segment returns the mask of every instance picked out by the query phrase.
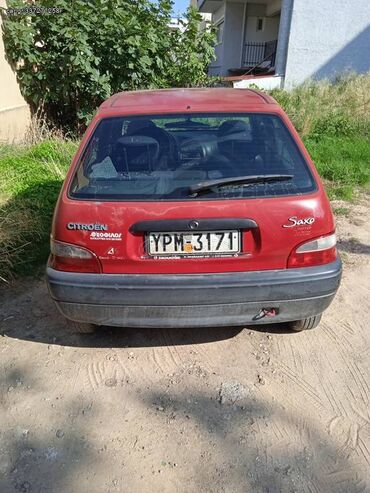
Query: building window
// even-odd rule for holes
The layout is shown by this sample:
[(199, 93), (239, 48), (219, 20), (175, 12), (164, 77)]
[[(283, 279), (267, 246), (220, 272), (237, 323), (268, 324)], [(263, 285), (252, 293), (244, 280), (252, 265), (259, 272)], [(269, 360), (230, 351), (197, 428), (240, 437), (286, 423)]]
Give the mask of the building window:
[(217, 25), (217, 44), (221, 44), (223, 42), (224, 26), (224, 22), (223, 20), (218, 24)]
[(259, 31), (263, 31), (264, 29), (265, 19), (262, 17), (258, 18), (257, 19), (257, 23), (256, 30)]

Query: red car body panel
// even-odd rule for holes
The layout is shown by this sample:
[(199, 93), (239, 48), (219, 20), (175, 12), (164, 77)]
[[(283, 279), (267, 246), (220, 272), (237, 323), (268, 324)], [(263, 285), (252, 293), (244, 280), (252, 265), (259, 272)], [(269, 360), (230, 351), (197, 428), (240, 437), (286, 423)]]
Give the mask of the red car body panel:
[[(180, 90), (145, 91), (114, 95), (102, 104), (87, 131), (75, 156), (62, 189), (56, 209), (52, 229), (52, 236), (56, 240), (85, 247), (96, 254), (100, 261), (103, 273), (120, 274), (125, 273), (169, 274), (214, 273), (280, 269), (286, 269), (289, 255), (296, 246), (306, 241), (332, 233), (335, 228), (329, 202), (317, 172), (301, 140), (285, 113), (271, 97), (249, 90), (217, 89), (184, 89)], [(83, 152), (97, 124), (104, 118), (122, 116), (187, 113), (252, 112), (275, 114), (282, 118), (308, 164), (317, 184), (317, 190), (309, 194), (261, 198), (249, 198), (225, 200), (128, 201), (100, 201), (75, 199), (68, 196), (68, 190)], [(251, 218), (259, 225), (256, 230), (242, 232), (242, 253), (235, 256), (201, 258), (155, 259), (145, 254), (143, 234), (128, 231), (134, 223), (145, 220), (198, 219), (204, 218)], [(67, 229), (67, 223), (108, 224), (109, 232), (121, 235), (120, 240), (96, 241), (91, 235), (91, 231)], [(301, 219), (313, 217), (315, 222), (297, 227), (282, 227), (293, 224), (289, 220), (292, 216)]]

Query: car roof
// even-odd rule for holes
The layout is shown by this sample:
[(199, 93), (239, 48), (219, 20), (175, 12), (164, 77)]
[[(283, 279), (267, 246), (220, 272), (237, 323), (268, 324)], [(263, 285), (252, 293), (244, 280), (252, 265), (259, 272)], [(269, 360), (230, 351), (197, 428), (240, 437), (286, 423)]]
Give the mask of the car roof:
[(280, 108), (274, 99), (266, 94), (252, 89), (220, 88), (177, 88), (171, 89), (128, 91), (122, 92), (115, 94), (108, 99), (99, 107), (98, 114), (101, 117), (114, 116), (128, 114), (147, 114), (172, 113), (188, 111), (197, 112), (201, 111), (208, 112), (247, 111), (275, 111)]

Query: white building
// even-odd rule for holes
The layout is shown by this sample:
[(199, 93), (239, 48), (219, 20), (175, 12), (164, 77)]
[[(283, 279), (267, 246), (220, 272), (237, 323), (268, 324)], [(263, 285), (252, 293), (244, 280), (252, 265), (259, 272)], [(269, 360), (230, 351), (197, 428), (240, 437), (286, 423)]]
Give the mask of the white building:
[(180, 30), (182, 33), (185, 29), (186, 20), (180, 18), (172, 17), (169, 24), (168, 25), (171, 29)]
[(218, 43), (216, 47), (216, 60), (210, 65), (210, 75), (233, 76), (235, 86), (245, 86), (253, 83), (265, 88), (278, 87), (290, 87), (311, 78), (315, 79), (330, 78), (347, 71), (366, 72), (370, 70), (370, 0), (197, 0), (197, 6), (200, 12), (211, 14), (213, 23), (218, 27)]

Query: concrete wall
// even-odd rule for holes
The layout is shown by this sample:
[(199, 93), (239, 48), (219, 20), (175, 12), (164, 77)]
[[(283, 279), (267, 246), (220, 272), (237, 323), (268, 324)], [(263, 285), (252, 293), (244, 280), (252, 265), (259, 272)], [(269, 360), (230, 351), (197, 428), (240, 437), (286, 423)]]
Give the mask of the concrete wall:
[(310, 78), (318, 79), (327, 78), (333, 78), (337, 75), (349, 70), (363, 73), (370, 70), (370, 0), (294, 0), (293, 4), (285, 73), (285, 87), (290, 87)]
[(210, 66), (209, 71), (210, 75), (228, 75), (228, 70), (234, 68), (239, 68), (241, 63), (243, 44), (242, 42), (244, 29), (244, 23), (246, 8), (246, 3), (236, 2), (224, 2), (221, 8), (216, 11), (213, 15), (213, 22), (217, 24), (223, 17), (224, 23), (224, 34), (222, 43), (216, 46), (215, 50), (217, 58)]
[[(224, 57), (223, 58), (224, 46), (224, 37), (222, 42), (215, 46), (215, 52), (216, 58), (211, 64), (209, 68), (209, 75), (220, 75), (222, 69)], [(220, 21), (225, 21), (225, 2), (223, 2), (219, 9), (212, 14), (212, 22), (217, 25)]]
[(219, 9), (215, 11), (212, 15), (212, 21), (216, 24), (225, 17), (225, 9), (226, 5), (223, 2)]
[(275, 76), (263, 77), (259, 77), (257, 76), (253, 78), (249, 79), (244, 79), (233, 81), (233, 88), (247, 88), (251, 86), (256, 86), (261, 89), (265, 90), (280, 89), (282, 84), (282, 77), (273, 75)]
[[(248, 3), (246, 10), (246, 18), (245, 41), (263, 42), (270, 41), (277, 39), (279, 27), (279, 16), (268, 17), (267, 14), (268, 8), (271, 10), (276, 10), (276, 8), (280, 7), (280, 2), (274, 2), (267, 4), (262, 4)], [(264, 29), (261, 31), (257, 31), (257, 18), (264, 18)]]
[[(4, 47), (1, 32), (1, 17), (0, 20), (0, 142), (9, 142), (22, 140), (30, 121), (30, 115), (28, 106), (22, 96), (17, 83), (15, 75), (11, 69), (5, 58)], [(6, 7), (5, 0), (0, 0), (0, 7)]]
[[(270, 17), (259, 16), (250, 16), (248, 15), (246, 23), (246, 30), (245, 37), (246, 41), (263, 42), (277, 40), (279, 28), (279, 16)], [(261, 31), (257, 31), (257, 19), (260, 17), (264, 17), (264, 29)]]
[(228, 2), (226, 6), (225, 19), (224, 44), (224, 50), (223, 55), (224, 59), (223, 68), (223, 75), (228, 75), (228, 69), (237, 68), (241, 67), (241, 63), (243, 44), (243, 35), (245, 12), (245, 3), (234, 3)]

